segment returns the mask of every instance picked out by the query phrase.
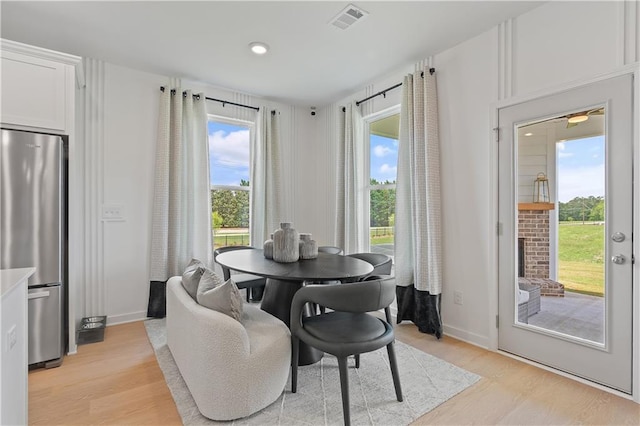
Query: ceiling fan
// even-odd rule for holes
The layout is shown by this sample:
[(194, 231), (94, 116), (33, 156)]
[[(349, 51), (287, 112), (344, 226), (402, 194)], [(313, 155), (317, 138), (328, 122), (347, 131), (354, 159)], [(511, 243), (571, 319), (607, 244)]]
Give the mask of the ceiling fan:
[(604, 107), (600, 107), (595, 109), (574, 113), (570, 114), (564, 117), (567, 119), (567, 124), (566, 128), (569, 128), (577, 126), (580, 123), (588, 120), (591, 115), (604, 115)]

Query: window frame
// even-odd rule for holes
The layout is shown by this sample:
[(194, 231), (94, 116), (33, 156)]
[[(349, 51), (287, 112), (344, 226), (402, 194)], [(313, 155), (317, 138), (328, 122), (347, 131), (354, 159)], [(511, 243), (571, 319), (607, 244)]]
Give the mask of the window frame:
[[(362, 211), (364, 216), (362, 221), (364, 229), (362, 231), (367, 237), (365, 250), (371, 252), (371, 211), (370, 207), (371, 203), (371, 191), (381, 189), (396, 189), (396, 184), (387, 184), (371, 185), (371, 124), (376, 121), (390, 117), (397, 114), (399, 115), (401, 111), (401, 105), (397, 104), (363, 117), (364, 124), (365, 146), (364, 176), (366, 183), (364, 190), (365, 191), (364, 204)], [(395, 239), (395, 229), (394, 231), (394, 241)], [(398, 135), (398, 144), (399, 142), (399, 133)]]
[[(251, 141), (255, 135), (255, 121), (244, 120), (208, 113), (207, 116), (207, 127), (211, 121), (220, 123), (238, 126), (242, 126), (248, 128), (249, 132), (249, 138), (250, 142), (249, 147), (249, 160), (248, 164), (249, 176), (249, 186), (233, 185), (218, 185), (212, 184), (209, 180), (209, 188), (210, 192), (214, 190), (245, 191), (249, 193), (249, 225), (247, 228), (250, 238), (251, 234), (251, 205), (252, 201), (251, 192), (251, 164), (252, 162)], [(208, 162), (210, 168), (211, 166), (211, 158), (209, 154), (211, 148), (208, 140)], [(213, 238), (212, 243), (215, 248), (215, 230), (212, 229)], [(213, 200), (212, 198), (210, 208), (213, 213)]]

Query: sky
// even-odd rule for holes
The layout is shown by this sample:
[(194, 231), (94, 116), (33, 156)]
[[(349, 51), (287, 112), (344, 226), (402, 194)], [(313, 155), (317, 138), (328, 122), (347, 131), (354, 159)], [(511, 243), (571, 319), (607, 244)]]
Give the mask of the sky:
[(209, 146), (210, 170), (210, 183), (213, 185), (240, 185), (241, 179), (249, 181), (250, 143), (250, 132), (248, 127), (211, 121), (208, 124)]
[(603, 196), (605, 191), (604, 136), (598, 136), (589, 138), (579, 139), (557, 143), (558, 181), (558, 201), (567, 202), (576, 197)]
[[(249, 181), (249, 171), (250, 135), (248, 127), (231, 124), (209, 121), (208, 125), (210, 168), (210, 181), (212, 185), (239, 185), (241, 179)], [(392, 182), (396, 179), (397, 171), (398, 141), (394, 139), (373, 135), (370, 140), (371, 146), (371, 158), (370, 162), (371, 176), (381, 182), (388, 180)]]
[[(567, 202), (576, 197), (604, 196), (604, 136), (559, 142), (557, 146), (558, 170), (558, 187), (559, 201)], [(221, 185), (240, 185), (240, 179), (249, 180), (249, 163), (250, 135), (248, 127), (210, 121), (208, 125), (210, 165), (210, 184)], [(375, 135), (371, 135), (370, 142), (370, 176), (380, 182), (395, 181), (397, 174), (398, 140)]]
[(370, 175), (379, 182), (383, 182), (387, 180), (393, 183), (396, 179), (397, 173), (398, 147), (398, 141), (394, 139), (384, 137), (375, 135), (371, 135), (370, 140), (370, 145), (371, 149), (370, 156)]

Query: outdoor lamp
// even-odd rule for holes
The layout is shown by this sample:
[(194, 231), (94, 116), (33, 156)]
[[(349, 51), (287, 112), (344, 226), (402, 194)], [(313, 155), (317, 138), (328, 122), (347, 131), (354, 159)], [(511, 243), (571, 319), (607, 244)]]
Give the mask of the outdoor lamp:
[(550, 201), (549, 183), (547, 178), (545, 174), (542, 172), (538, 174), (534, 183), (534, 188), (533, 203), (549, 203)]

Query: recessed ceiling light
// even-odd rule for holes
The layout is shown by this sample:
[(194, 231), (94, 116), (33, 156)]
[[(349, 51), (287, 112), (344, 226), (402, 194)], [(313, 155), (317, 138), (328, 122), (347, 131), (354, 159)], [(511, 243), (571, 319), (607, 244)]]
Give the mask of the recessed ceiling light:
[(531, 136), (534, 134), (530, 132), (527, 133), (525, 133), (524, 136)]
[(267, 53), (268, 49), (269, 49), (268, 45), (262, 42), (253, 42), (249, 44), (249, 46), (252, 52), (258, 55), (263, 55), (263, 54)]

